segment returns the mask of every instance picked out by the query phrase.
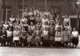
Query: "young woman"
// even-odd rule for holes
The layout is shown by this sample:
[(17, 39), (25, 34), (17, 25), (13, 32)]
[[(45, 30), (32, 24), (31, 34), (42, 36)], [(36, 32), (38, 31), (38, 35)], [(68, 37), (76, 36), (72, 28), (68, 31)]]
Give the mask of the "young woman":
[(29, 22), (31, 23), (32, 22), (34, 26), (36, 23), (36, 21), (33, 14), (32, 16), (31, 14)]
[(16, 46), (20, 41), (21, 33), (19, 29), (17, 28), (15, 28), (13, 32), (13, 41), (15, 45)]
[(55, 27), (56, 35), (61, 35), (62, 29), (62, 25), (60, 23), (56, 23)]
[(4, 24), (3, 23), (3, 27), (6, 31), (7, 29), (8, 31), (9, 25), (6, 20)]
[(10, 22), (14, 23), (16, 20), (13, 16), (13, 14), (10, 19), (9, 18)]
[(29, 27), (32, 29), (30, 30), (34, 32), (35, 28), (35, 24), (34, 26), (33, 22), (31, 22)]
[(55, 38), (56, 46), (59, 47), (61, 46), (62, 36), (62, 29), (63, 29), (61, 24), (59, 23), (58, 22), (55, 26)]
[(35, 31), (34, 30), (34, 35), (35, 39), (34, 37), (35, 41), (36, 46), (39, 46), (41, 41), (41, 32), (39, 28), (37, 27)]
[(16, 22), (20, 23), (20, 20), (19, 15), (17, 15)]
[(72, 40), (73, 46), (77, 47), (76, 46), (78, 45), (79, 41), (79, 35), (78, 31), (74, 28), (73, 27), (72, 36)]
[(16, 22), (13, 26), (14, 28), (18, 28), (21, 32), (22, 25), (20, 24), (19, 23), (19, 22)]
[(5, 29), (4, 28), (0, 30), (0, 39), (1, 45), (5, 45), (6, 43), (6, 38), (7, 34)]
[(27, 44), (27, 33), (24, 27), (21, 32), (21, 40), (22, 46), (28, 45)]
[(69, 40), (70, 40), (70, 36), (69, 32), (67, 28), (64, 28), (63, 31), (63, 35), (62, 33), (63, 38), (62, 41), (64, 45), (64, 46), (68, 46)]
[(34, 34), (30, 27), (28, 28), (27, 37), (27, 43), (28, 47), (30, 47), (32, 42), (32, 38), (34, 37)]
[(43, 46), (49, 46), (49, 32), (47, 28), (46, 27), (43, 31), (42, 29), (42, 42)]
[(20, 21), (21, 25), (22, 25), (28, 22), (27, 18), (25, 18), (23, 17)]
[(9, 29), (10, 27), (12, 32), (14, 28), (13, 25), (15, 25), (11, 22), (9, 22)]
[(63, 25), (65, 28), (66, 24), (70, 24), (68, 25), (71, 26), (71, 22), (70, 18), (66, 15), (63, 21)]
[(7, 45), (11, 45), (12, 43), (13, 36), (13, 32), (12, 32), (10, 27), (8, 31), (7, 29)]
[(50, 26), (49, 35), (49, 42), (50, 46), (53, 46), (55, 43), (55, 30), (53, 26), (51, 28)]
[(64, 28), (68, 28), (67, 29), (69, 33), (70, 35), (72, 30), (72, 29), (70, 25), (68, 24), (66, 24)]

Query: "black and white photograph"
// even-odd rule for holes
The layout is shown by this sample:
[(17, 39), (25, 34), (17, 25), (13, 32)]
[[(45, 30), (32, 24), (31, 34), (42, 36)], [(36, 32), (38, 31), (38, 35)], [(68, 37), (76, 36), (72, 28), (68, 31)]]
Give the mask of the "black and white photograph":
[(0, 56), (80, 56), (80, 0), (0, 0)]

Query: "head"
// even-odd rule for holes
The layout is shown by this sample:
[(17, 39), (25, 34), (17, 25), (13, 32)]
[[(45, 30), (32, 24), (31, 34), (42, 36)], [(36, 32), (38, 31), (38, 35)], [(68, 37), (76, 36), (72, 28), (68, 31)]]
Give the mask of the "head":
[(11, 31), (11, 28), (9, 28), (9, 31)]
[(13, 19), (13, 14), (11, 16)]
[(67, 27), (66, 29), (65, 27), (65, 31), (68, 31)]
[(46, 32), (48, 29), (46, 26), (45, 28)]
[(15, 29), (16, 31), (19, 30), (16, 26)]
[(73, 28), (73, 31), (76, 31), (76, 28)]
[(30, 25), (33, 25), (33, 22), (31, 22)]
[(19, 15), (17, 15), (17, 18), (19, 18)]
[(69, 16), (70, 15), (65, 15), (65, 18), (68, 18)]

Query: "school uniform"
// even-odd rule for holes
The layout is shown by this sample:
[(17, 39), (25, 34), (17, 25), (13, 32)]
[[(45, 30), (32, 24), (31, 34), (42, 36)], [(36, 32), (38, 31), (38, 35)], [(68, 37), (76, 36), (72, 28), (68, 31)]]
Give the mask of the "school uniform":
[(13, 37), (13, 33), (14, 32), (7, 30), (7, 43), (9, 44), (10, 43), (11, 45)]
[(77, 46), (79, 42), (79, 38), (78, 33), (79, 35), (78, 31), (72, 31), (72, 41), (73, 45), (76, 45)]

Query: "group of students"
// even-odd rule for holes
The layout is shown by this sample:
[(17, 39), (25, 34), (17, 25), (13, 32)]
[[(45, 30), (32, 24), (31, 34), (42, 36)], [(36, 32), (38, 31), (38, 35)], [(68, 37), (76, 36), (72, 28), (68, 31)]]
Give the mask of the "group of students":
[(78, 39), (79, 35), (78, 31), (76, 31), (75, 27), (72, 31), (71, 24), (71, 22), (69, 17), (67, 16), (66, 15), (62, 23), (61, 20), (59, 17), (60, 16), (55, 14), (57, 13), (46, 11), (33, 10), (27, 11), (27, 8), (23, 13), (22, 18), (18, 18), (20, 17), (18, 15), (15, 19), (12, 14), (11, 18), (9, 18), (9, 21), (5, 21), (5, 23), (2, 23), (2, 26), (0, 32), (0, 39), (1, 45), (12, 45), (13, 42), (15, 45), (15, 46), (19, 43), (21, 43), (23, 47), (24, 46), (29, 46), (33, 45), (40, 46), (40, 45), (45, 46), (53, 46), (57, 43), (59, 43), (58, 38), (59, 36), (60, 38), (60, 36), (64, 38), (61, 40), (61, 43), (65, 45), (66, 42), (67, 44), (69, 39), (73, 44), (73, 45), (77, 46), (78, 44)]

